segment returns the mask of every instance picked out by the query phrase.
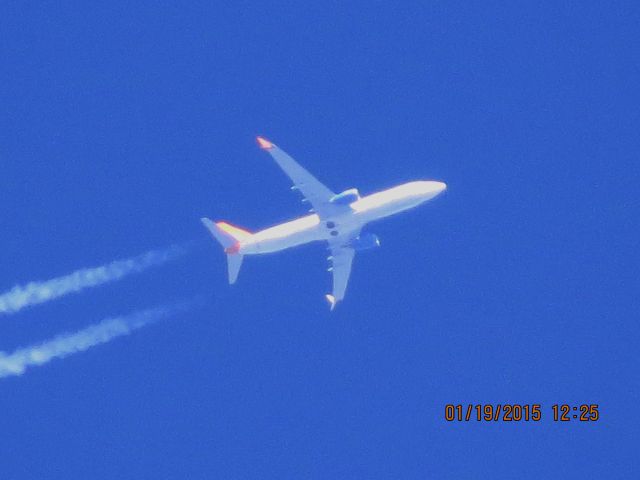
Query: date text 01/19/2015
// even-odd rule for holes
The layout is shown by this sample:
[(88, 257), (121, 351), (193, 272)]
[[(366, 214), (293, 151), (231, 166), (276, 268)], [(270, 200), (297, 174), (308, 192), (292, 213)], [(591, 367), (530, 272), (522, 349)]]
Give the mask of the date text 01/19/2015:
[[(476, 421), (495, 422), (540, 422), (543, 417), (542, 404), (446, 404), (444, 414), (445, 420), (449, 422), (457, 421), (462, 422)], [(569, 421), (590, 422), (597, 421), (600, 417), (597, 404), (582, 404), (574, 406), (567, 404), (555, 404), (551, 406), (552, 421), (571, 422)]]

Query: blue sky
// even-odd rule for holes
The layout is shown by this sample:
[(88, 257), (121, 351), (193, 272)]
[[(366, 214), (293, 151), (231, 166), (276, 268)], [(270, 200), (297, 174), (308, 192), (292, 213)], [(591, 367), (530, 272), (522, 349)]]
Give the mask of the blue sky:
[[(1, 470), (5, 479), (136, 478), (630, 478), (638, 477), (638, 263), (638, 6), (633, 2), (548, 2), (535, 6), (512, 2), (353, 2), (240, 2), (231, 8), (221, 2), (112, 2), (108, 4), (3, 2), (0, 8), (0, 153), (4, 173), (0, 176), (0, 291), (188, 241), (190, 254), (135, 276), (0, 317), (0, 351), (8, 352), (112, 317), (201, 294), (206, 304), (85, 352), (0, 380), (2, 419)], [(256, 230), (305, 212), (277, 165), (254, 144), (257, 133), (274, 140), (335, 191), (357, 186), (363, 194), (415, 179), (443, 180), (448, 192), (421, 208), (367, 228), (380, 237), (383, 248), (357, 257), (346, 300), (331, 315), (322, 297), (331, 287), (321, 244), (245, 261), (237, 286), (227, 286), (224, 257), (197, 220), (204, 215)], [(445, 423), (444, 406), (449, 403), (542, 403), (544, 417), (540, 423)], [(601, 419), (596, 423), (553, 422), (551, 404), (600, 404)]]

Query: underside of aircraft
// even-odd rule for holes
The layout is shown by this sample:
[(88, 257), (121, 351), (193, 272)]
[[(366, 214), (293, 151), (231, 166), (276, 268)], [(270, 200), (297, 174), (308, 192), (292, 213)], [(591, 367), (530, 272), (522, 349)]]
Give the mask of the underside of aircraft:
[(268, 140), (258, 136), (258, 145), (269, 153), (293, 183), (292, 189), (300, 192), (312, 208), (309, 215), (253, 233), (224, 222), (214, 222), (205, 217), (200, 220), (222, 246), (227, 256), (229, 284), (236, 283), (244, 255), (260, 254), (274, 252), (315, 241), (327, 241), (329, 253), (328, 259), (333, 278), (333, 293), (325, 295), (332, 309), (344, 298), (354, 257), (356, 252), (377, 247), (381, 244), (375, 234), (361, 233), (362, 228), (368, 223), (414, 207), (434, 197), (446, 189), (446, 184), (435, 181), (421, 181), (411, 182), (363, 197), (355, 187), (337, 194), (319, 181), (285, 152)]

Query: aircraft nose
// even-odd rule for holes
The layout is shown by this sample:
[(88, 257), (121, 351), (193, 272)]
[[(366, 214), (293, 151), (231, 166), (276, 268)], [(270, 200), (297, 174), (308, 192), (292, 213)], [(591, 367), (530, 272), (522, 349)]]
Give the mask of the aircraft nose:
[(424, 184), (424, 192), (430, 199), (437, 195), (443, 192), (447, 187), (446, 183), (438, 181), (425, 181)]

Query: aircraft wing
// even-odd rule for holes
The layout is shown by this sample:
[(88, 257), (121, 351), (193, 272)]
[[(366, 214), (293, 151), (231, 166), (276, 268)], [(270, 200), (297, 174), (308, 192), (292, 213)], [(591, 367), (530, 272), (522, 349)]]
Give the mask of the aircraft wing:
[(299, 190), (305, 198), (311, 205), (320, 218), (326, 218), (341, 212), (345, 207), (333, 204), (329, 201), (336, 194), (318, 180), (291, 157), (277, 146), (269, 141), (261, 137), (257, 137), (258, 144), (272, 156), (276, 162), (293, 182), (293, 189)]
[(330, 269), (333, 275), (333, 289), (332, 294), (325, 295), (330, 304), (332, 311), (336, 304), (344, 298), (350, 275), (355, 251), (348, 243), (359, 235), (360, 230), (358, 230), (330, 241), (329, 246), (331, 253), (330, 259), (332, 263)]

